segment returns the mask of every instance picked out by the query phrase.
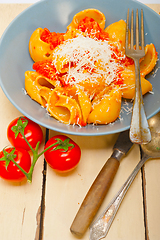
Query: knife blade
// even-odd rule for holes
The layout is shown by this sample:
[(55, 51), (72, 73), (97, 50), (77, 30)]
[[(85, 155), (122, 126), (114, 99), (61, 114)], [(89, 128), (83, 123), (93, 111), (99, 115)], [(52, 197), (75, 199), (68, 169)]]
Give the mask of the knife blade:
[(111, 156), (106, 162), (99, 173), (91, 186), (82, 203), (76, 215), (70, 228), (71, 232), (78, 237), (82, 237), (91, 223), (96, 214), (104, 199), (112, 183), (120, 164), (120, 160), (125, 156), (132, 146), (134, 144), (130, 141), (129, 136), (129, 130), (120, 133), (116, 142), (113, 148), (113, 152)]

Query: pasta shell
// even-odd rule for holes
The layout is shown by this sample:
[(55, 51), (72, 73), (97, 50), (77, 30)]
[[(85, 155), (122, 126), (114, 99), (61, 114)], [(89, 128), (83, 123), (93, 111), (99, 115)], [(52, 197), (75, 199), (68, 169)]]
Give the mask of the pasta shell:
[[(134, 98), (135, 90), (135, 76), (134, 71), (127, 69), (129, 70), (125, 69), (127, 70), (123, 71), (122, 76), (123, 80), (123, 84), (121, 89), (122, 91), (122, 97), (128, 99), (132, 99)], [(141, 78), (141, 83), (142, 95), (143, 95), (152, 90), (152, 85), (149, 81), (142, 77)]]
[(118, 47), (120, 51), (125, 49), (125, 42), (126, 26), (126, 22), (124, 20), (120, 20), (120, 21), (113, 23), (106, 28), (105, 31), (106, 32), (109, 34), (109, 38), (111, 41), (119, 43)]
[[(90, 114), (88, 118), (88, 123), (103, 124), (107, 124), (115, 121), (119, 116), (121, 108), (121, 92), (120, 88), (116, 87), (118, 88), (113, 89), (106, 95), (104, 95), (100, 102), (94, 106), (93, 110)], [(98, 103), (98, 100), (97, 101)]]
[(103, 28), (104, 30), (105, 25), (105, 21), (106, 19), (104, 14), (100, 11), (96, 9), (86, 9), (82, 11), (81, 11), (74, 16), (72, 22), (68, 25), (67, 29), (73, 28), (77, 28), (78, 24), (79, 24), (80, 20), (87, 16), (88, 17), (93, 18), (97, 23), (98, 21), (98, 23), (102, 30)]
[(156, 64), (157, 60), (157, 53), (154, 45), (152, 43), (148, 45), (146, 45), (145, 50), (146, 53), (145, 56), (140, 63), (140, 71), (142, 77), (143, 75), (143, 77), (150, 73), (152, 71)]
[(61, 122), (68, 124), (77, 124), (82, 125), (82, 117), (80, 108), (76, 100), (63, 94), (63, 90), (61, 89), (55, 88), (50, 96), (48, 100), (48, 104), (47, 109), (51, 115)]
[[(54, 88), (54, 86), (50, 84), (47, 80), (42, 77), (37, 73), (32, 71), (26, 71), (25, 74), (25, 88), (27, 93), (32, 99), (36, 101), (44, 107), (46, 107), (47, 102), (48, 98), (51, 93), (51, 88)], [(41, 81), (41, 85), (40, 83)]]
[(53, 51), (53, 50), (50, 49), (50, 45), (47, 43), (43, 42), (40, 38), (41, 34), (43, 30), (42, 28), (37, 28), (32, 34), (29, 41), (29, 52), (31, 57), (34, 62), (45, 60), (49, 58)]
[(71, 90), (67, 90), (69, 95), (70, 95), (76, 100), (80, 107), (82, 115), (83, 123), (83, 125), (86, 125), (89, 114), (91, 110), (91, 102), (89, 96), (83, 91), (79, 88), (73, 87), (71, 88), (69, 89)]

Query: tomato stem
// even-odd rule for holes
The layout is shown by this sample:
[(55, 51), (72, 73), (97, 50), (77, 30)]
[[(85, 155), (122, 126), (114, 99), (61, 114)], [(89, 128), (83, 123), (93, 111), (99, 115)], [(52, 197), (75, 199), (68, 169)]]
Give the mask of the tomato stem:
[(32, 147), (33, 157), (33, 159), (30, 169), (28, 173), (28, 178), (27, 178), (29, 182), (32, 182), (32, 176), (34, 168), (35, 165), (39, 157), (38, 151), (40, 143), (40, 141), (39, 141), (36, 146), (35, 151)]
[(28, 179), (29, 174), (18, 164), (17, 163), (13, 158), (9, 159), (18, 167), (27, 178)]
[(48, 148), (44, 150), (40, 153), (38, 154), (39, 147), (40, 143), (40, 141), (37, 143), (35, 149), (32, 148), (32, 147), (25, 136), (24, 131), (24, 129), (20, 128), (18, 130), (20, 134), (21, 134), (28, 145), (30, 149), (33, 154), (33, 157), (30, 169), (29, 168), (29, 172), (27, 172), (18, 164), (17, 164), (13, 158), (11, 159), (10, 159), (23, 173), (26, 177), (28, 182), (32, 183), (30, 182), (32, 182), (32, 178), (34, 167), (39, 157), (45, 153), (43, 152), (45, 152), (53, 146), (54, 144), (49, 146)]
[(30, 149), (33, 154), (33, 157), (30, 169), (29, 168), (29, 172), (27, 172), (16, 162), (15, 162), (14, 158), (9, 159), (22, 171), (22, 172), (26, 177), (29, 183), (30, 182), (31, 184), (32, 180), (32, 177), (34, 168), (37, 161), (39, 157), (43, 155), (46, 151), (53, 147), (53, 146), (58, 145), (56, 148), (57, 149), (61, 149), (65, 152), (67, 151), (69, 147), (73, 148), (74, 146), (74, 145), (69, 143), (69, 138), (63, 141), (61, 139), (57, 138), (57, 142), (52, 144), (48, 147), (43, 150), (42, 152), (38, 153), (40, 142), (40, 141), (37, 143), (35, 149), (31, 146), (26, 137), (25, 138), (24, 130), (27, 125), (28, 121), (25, 120), (25, 123), (22, 123), (21, 118), (20, 116), (18, 126), (14, 126), (12, 130), (13, 131), (15, 132), (15, 136), (17, 136), (19, 132), (23, 137)]
[(43, 151), (38, 154), (38, 158), (42, 155), (48, 150), (56, 144), (53, 144), (51, 145), (47, 148), (43, 150)]
[(20, 132), (27, 144), (33, 153), (35, 151), (30, 144), (26, 138), (24, 133), (21, 129)]

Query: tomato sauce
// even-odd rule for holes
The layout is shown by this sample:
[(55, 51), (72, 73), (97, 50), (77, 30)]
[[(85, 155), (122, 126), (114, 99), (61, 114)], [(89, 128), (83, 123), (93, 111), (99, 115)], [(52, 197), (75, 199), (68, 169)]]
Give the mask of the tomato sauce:
[(50, 49), (53, 50), (53, 49), (64, 41), (64, 36), (63, 38), (64, 33), (61, 33), (51, 32), (46, 28), (44, 28), (44, 30), (41, 35), (40, 37), (42, 41), (46, 42), (46, 43), (50, 44)]
[[(100, 28), (99, 24), (92, 18), (88, 17), (84, 17), (86, 18), (81, 19), (78, 25), (78, 29), (83, 33), (85, 33), (87, 37), (93, 38), (98, 40), (107, 41), (109, 40), (109, 34)], [(111, 45), (112, 55), (113, 61), (117, 60), (116, 61), (116, 62), (122, 64), (122, 68), (119, 68), (116, 73), (116, 79), (114, 80), (114, 84), (117, 85), (121, 85), (123, 84), (123, 80), (121, 76), (121, 73), (124, 68), (125, 67), (134, 64), (133, 60), (127, 57), (118, 50), (118, 47), (114, 46)], [(52, 61), (53, 60), (44, 60), (46, 61), (37, 62), (33, 64), (33, 69), (37, 71), (40, 74), (52, 80), (56, 79), (57, 78), (56, 73), (56, 69)], [(50, 44), (50, 49), (53, 49), (64, 42), (64, 33), (61, 33), (51, 32), (46, 28), (44, 28), (44, 30), (41, 35), (41, 40), (49, 44)], [(94, 72), (94, 68), (87, 65), (83, 67), (84, 71), (86, 71), (92, 73)], [(60, 81), (63, 86), (64, 86), (68, 85), (67, 81), (66, 76), (61, 76), (62, 78)], [(74, 82), (74, 79), (72, 79), (72, 82)]]
[(56, 69), (52, 61), (53, 60), (46, 60), (42, 61), (36, 62), (33, 64), (33, 69), (40, 74), (52, 80), (53, 80), (53, 78), (57, 70)]
[(108, 33), (104, 32), (100, 27), (98, 23), (92, 18), (88, 17), (86, 17), (81, 20), (80, 21), (78, 27), (79, 30), (83, 32), (87, 33), (88, 36), (92, 38), (95, 38), (99, 40), (108, 40), (109, 38), (109, 37)]

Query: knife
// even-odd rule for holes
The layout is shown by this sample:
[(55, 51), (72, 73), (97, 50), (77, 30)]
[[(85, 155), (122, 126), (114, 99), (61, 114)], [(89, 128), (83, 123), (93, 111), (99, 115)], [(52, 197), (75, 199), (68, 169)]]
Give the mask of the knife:
[(111, 156), (106, 162), (94, 181), (83, 201), (76, 215), (70, 228), (70, 230), (74, 235), (78, 237), (82, 237), (91, 223), (96, 214), (104, 199), (112, 183), (117, 171), (120, 164), (120, 160), (125, 156), (132, 146), (134, 144), (130, 141), (129, 136), (129, 130), (120, 133), (116, 142), (113, 148), (113, 152)]

